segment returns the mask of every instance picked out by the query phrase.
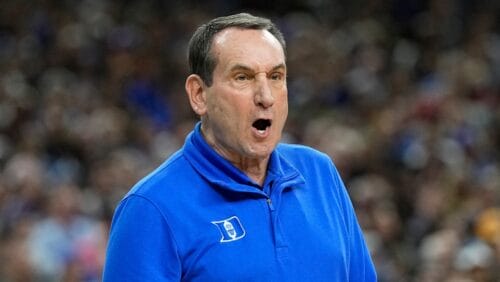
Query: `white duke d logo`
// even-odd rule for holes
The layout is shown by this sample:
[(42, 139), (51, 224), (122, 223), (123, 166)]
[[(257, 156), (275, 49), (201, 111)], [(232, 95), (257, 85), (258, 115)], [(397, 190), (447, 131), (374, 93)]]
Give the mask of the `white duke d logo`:
[(231, 217), (223, 220), (210, 222), (217, 226), (222, 236), (220, 240), (220, 242), (229, 242), (238, 240), (244, 237), (245, 235), (245, 231), (242, 226), (240, 221), (237, 216), (233, 216)]

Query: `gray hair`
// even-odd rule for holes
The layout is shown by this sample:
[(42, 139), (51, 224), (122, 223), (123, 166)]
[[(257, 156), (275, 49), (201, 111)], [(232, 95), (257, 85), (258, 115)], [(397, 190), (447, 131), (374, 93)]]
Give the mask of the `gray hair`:
[(212, 84), (212, 80), (213, 72), (217, 63), (215, 58), (211, 55), (211, 45), (216, 34), (225, 29), (233, 27), (245, 29), (265, 30), (269, 31), (278, 40), (282, 47), (284, 52), (286, 53), (286, 44), (283, 35), (276, 25), (267, 18), (259, 17), (246, 13), (237, 14), (216, 18), (200, 26), (195, 32), (189, 41), (188, 50), (188, 60), (191, 73), (199, 75), (208, 87)]

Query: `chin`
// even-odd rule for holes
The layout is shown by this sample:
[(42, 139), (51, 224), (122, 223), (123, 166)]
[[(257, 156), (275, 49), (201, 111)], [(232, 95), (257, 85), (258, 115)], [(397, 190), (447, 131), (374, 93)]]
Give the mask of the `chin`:
[(256, 158), (265, 158), (269, 156), (271, 156), (270, 155), (276, 146), (277, 145), (259, 145), (250, 149), (250, 154)]

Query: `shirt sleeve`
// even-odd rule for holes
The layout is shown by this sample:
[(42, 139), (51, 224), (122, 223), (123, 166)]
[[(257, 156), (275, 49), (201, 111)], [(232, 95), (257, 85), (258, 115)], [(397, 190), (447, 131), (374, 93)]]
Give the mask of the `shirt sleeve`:
[(181, 281), (181, 265), (176, 244), (166, 220), (157, 207), (148, 199), (135, 195), (131, 195), (121, 202), (117, 209), (113, 218), (108, 244), (103, 276), (103, 282), (126, 281)]
[(377, 281), (376, 271), (369, 251), (364, 238), (363, 233), (356, 216), (355, 211), (345, 186), (337, 170), (332, 161), (331, 163), (333, 172), (334, 180), (341, 189), (338, 191), (343, 210), (344, 217), (347, 223), (350, 236), (349, 241), (349, 257), (348, 261), (349, 265), (348, 273), (349, 277), (349, 281)]

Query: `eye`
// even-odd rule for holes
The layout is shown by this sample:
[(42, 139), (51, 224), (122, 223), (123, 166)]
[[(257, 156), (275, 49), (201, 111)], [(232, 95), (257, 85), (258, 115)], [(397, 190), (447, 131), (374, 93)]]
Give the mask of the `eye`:
[(271, 74), (270, 77), (273, 80), (280, 81), (278, 80), (283, 80), (284, 76), (284, 74), (280, 72), (275, 72)]
[(250, 76), (248, 74), (242, 73), (237, 73), (239, 74), (235, 75), (235, 80), (240, 81), (245, 81), (250, 79)]

